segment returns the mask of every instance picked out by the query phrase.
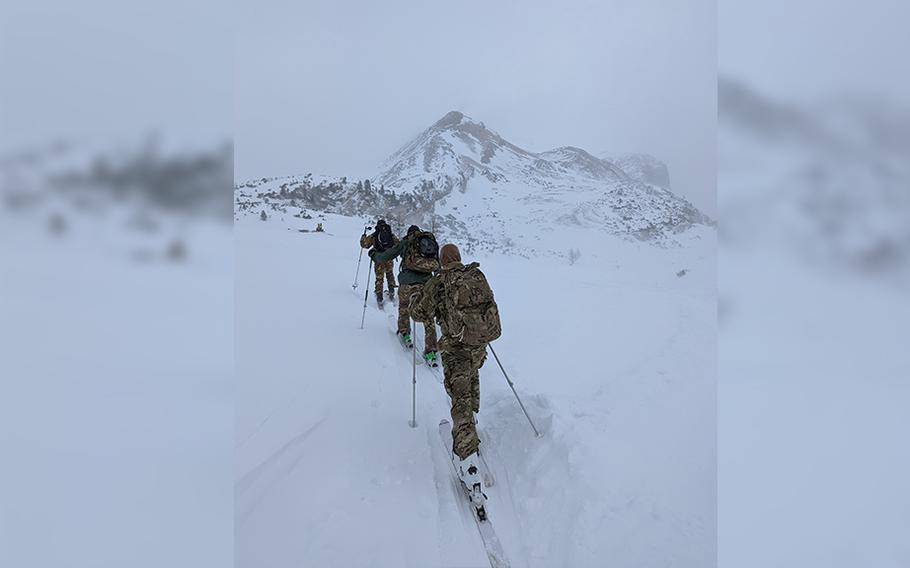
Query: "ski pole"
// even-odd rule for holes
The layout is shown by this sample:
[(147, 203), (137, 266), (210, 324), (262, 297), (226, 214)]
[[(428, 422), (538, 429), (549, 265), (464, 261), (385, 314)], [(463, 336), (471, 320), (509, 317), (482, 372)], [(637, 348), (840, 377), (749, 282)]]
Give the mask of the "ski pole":
[(488, 347), (493, 354), (495, 359), (515, 396), (530, 425), (535, 433), (536, 437), (540, 438), (541, 435), (533, 423), (515, 388), (513, 383), (507, 374), (496, 353), (492, 346), (488, 343)]
[[(409, 423), (410, 428), (416, 428), (417, 425), (416, 420), (416, 347), (412, 346), (412, 418)], [(416, 325), (411, 321), (411, 331), (412, 343), (414, 340), (414, 331), (416, 331)]]
[(360, 253), (357, 265), (357, 269), (355, 273), (355, 277), (352, 286), (352, 287), (355, 291), (357, 286), (357, 281), (359, 277), (359, 268), (361, 264), (363, 251), (364, 249), (361, 247)]
[[(359, 277), (359, 269), (361, 264), (363, 251), (363, 247), (361, 247), (357, 265), (357, 269), (355, 273), (355, 276), (352, 287), (355, 291), (357, 286), (357, 281)], [(368, 227), (365, 226), (363, 236), (366, 236)]]
[[(365, 291), (363, 308), (362, 319), (360, 329), (364, 329), (365, 313), (367, 306), (367, 299), (369, 291), (369, 279), (365, 286)], [(369, 278), (369, 274), (372, 270), (373, 261), (371, 257), (371, 259), (368, 271), (368, 278)]]

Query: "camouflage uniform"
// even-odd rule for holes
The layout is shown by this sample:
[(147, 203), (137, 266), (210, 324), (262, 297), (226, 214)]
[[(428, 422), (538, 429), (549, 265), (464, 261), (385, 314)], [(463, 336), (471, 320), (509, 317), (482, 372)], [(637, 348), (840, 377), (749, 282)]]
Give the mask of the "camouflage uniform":
[(451, 408), (453, 447), (453, 452), (463, 459), (477, 451), (479, 443), (473, 414), (479, 411), (480, 398), (479, 371), (486, 358), (486, 349), (454, 349), (447, 351), (443, 351), (441, 355), (445, 378), (444, 385), (451, 399)]
[[(428, 272), (419, 272), (408, 268), (406, 260), (409, 248), (413, 241), (413, 237), (405, 236), (392, 247), (382, 252), (371, 253), (371, 258), (376, 262), (388, 262), (397, 257), (402, 257), (399, 275), (399, 297), (397, 330), (399, 334), (410, 332), (410, 322), (411, 318), (410, 301), (411, 296), (420, 292), (427, 281), (431, 280), (432, 274)], [(424, 323), (425, 335), (424, 352), (437, 351), (437, 343), (436, 326), (433, 316), (425, 317), (414, 317), (414, 319)]]
[(412, 311), (417, 319), (438, 318), (443, 336), (439, 342), (445, 379), (444, 384), (452, 405), (451, 409), (453, 444), (453, 451), (459, 458), (463, 459), (476, 452), (479, 444), (473, 413), (479, 412), (480, 396), (479, 371), (486, 359), (486, 347), (475, 348), (464, 346), (454, 341), (445, 325), (441, 312), (444, 303), (442, 279), (446, 271), (465, 268), (461, 262), (453, 262), (442, 266), (441, 273), (435, 276), (424, 285)]
[[(374, 262), (375, 284), (374, 290), (377, 298), (382, 298), (383, 288), (383, 278), (387, 282), (390, 295), (394, 293), (396, 286), (394, 275), (394, 260), (390, 260), (383, 262)], [(374, 240), (374, 234), (361, 236), (360, 243), (362, 248), (372, 248)], [(398, 243), (398, 239), (393, 236), (394, 245)]]
[[(424, 285), (419, 284), (401, 284), (399, 294), (398, 323), (397, 325), (399, 333), (405, 333), (410, 331), (410, 321), (411, 317), (410, 302), (411, 298), (420, 293)], [(424, 319), (415, 317), (414, 319), (423, 322), (425, 333), (425, 339), (424, 352), (437, 351), (437, 338), (435, 321), (431, 318)]]
[(382, 263), (374, 263), (375, 281), (375, 293), (377, 297), (381, 297), (383, 292), (383, 276), (387, 282), (390, 295), (393, 294), (396, 287), (393, 271), (394, 261), (387, 261)]

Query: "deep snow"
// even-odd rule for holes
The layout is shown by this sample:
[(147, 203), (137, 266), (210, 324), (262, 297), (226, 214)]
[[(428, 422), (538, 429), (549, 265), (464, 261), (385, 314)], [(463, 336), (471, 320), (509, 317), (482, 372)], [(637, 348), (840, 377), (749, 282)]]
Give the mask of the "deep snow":
[(910, 426), (910, 383), (910, 357), (906, 348), (910, 305), (903, 290), (873, 287), (861, 277), (846, 277), (836, 281), (762, 246), (749, 252), (725, 250), (721, 257), (720, 275), (722, 315), (719, 339), (718, 446), (718, 558), (721, 566), (763, 567), (854, 566), (902, 567), (910, 564), (910, 544), (906, 538), (910, 512), (910, 446), (906, 439)]
[[(477, 258), (490, 281), (502, 312), (504, 335), (494, 345), (544, 436), (536, 440), (491, 356), (481, 371), (481, 437), (498, 482), (490, 491), (489, 513), (514, 566), (707, 566), (715, 561), (715, 286), (713, 236), (708, 231), (685, 247), (665, 249), (621, 241), (592, 231), (585, 236), (590, 244), (576, 265), (555, 257), (528, 259), (508, 255)], [(486, 566), (479, 537), (456, 492), (436, 424), (449, 415), (444, 390), (429, 369), (418, 367), (417, 429), (408, 428), (411, 406), (411, 363), (394, 338), (394, 309), (376, 310), (371, 291), (364, 331), (359, 329), (369, 259), (364, 256), (358, 287), (352, 291), (362, 220), (325, 214), (326, 233), (297, 232), (316, 223), (274, 213), (267, 223), (249, 215), (235, 222), (235, 333), (236, 397), (235, 450), (236, 564), (243, 567), (318, 566)]]
[[(64, 202), (49, 202), (49, 209), (13, 212), (0, 208), (0, 256), (4, 263), (0, 279), (0, 487), (0, 567), (193, 567), (230, 565), (231, 543), (231, 335), (233, 306), (229, 226), (188, 216), (178, 223), (190, 255), (178, 263), (154, 256), (165, 232), (147, 236), (124, 229), (129, 211), (113, 204), (90, 215), (74, 215)], [(45, 228), (48, 210), (67, 212), (67, 232), (53, 237)]]
[(749, 87), (722, 80), (719, 101), (718, 203), (722, 222), (718, 255), (720, 307), (718, 421), (718, 555), (721, 566), (850, 568), (855, 566), (910, 567), (910, 443), (910, 381), (908, 276), (910, 265), (910, 189), (906, 136), (895, 135), (906, 122), (907, 113), (881, 100), (867, 107), (857, 101), (798, 105), (767, 98)]

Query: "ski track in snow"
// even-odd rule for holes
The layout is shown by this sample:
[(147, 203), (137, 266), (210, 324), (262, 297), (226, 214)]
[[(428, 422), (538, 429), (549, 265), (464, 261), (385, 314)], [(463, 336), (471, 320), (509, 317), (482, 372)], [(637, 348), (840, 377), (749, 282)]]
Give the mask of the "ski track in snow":
[[(244, 476), (236, 485), (235, 492), (235, 502), (241, 505), (235, 506), (239, 511), (239, 521), (235, 521), (241, 526), (255, 509), (255, 505), (261, 501), (263, 495), (271, 489), (279, 479), (290, 474), (306, 456), (305, 451), (305, 443), (308, 437), (314, 432), (325, 422), (327, 418), (323, 417), (311, 427), (285, 444), (281, 449)], [(245, 501), (250, 505), (244, 506)]]
[[(697, 259), (705, 252), (674, 258), (683, 253), (621, 243), (598, 259), (594, 251), (573, 268), (555, 261), (497, 257), (479, 259), (498, 297), (505, 331), (495, 347), (543, 437), (536, 439), (491, 355), (481, 370), (481, 446), (498, 482), (488, 492), (488, 512), (513, 567), (600, 566), (608, 556), (618, 565), (703, 566), (714, 557), (713, 300), (713, 266)], [(417, 429), (410, 429), (412, 359), (395, 338), (397, 306), (376, 309), (368, 263), (362, 265), (357, 289), (351, 289), (351, 264), (356, 264), (362, 220), (326, 214), (326, 228), (336, 235), (296, 233), (279, 220), (242, 219), (237, 225), (237, 344), (238, 392), (235, 494), (240, 515), (236, 525), (237, 566), (489, 566), (476, 526), (439, 441), (438, 422), (449, 417), (448, 399), (438, 377), (420, 361), (417, 366)], [(550, 285), (539, 279), (542, 262), (559, 278)], [(359, 329), (365, 283), (369, 298), (363, 331)], [(680, 264), (692, 270), (686, 280), (674, 277)], [(590, 357), (574, 357), (578, 350), (599, 355), (592, 367)], [(419, 325), (414, 346), (423, 349), (423, 330)], [(549, 293), (560, 294), (559, 301), (539, 301)]]

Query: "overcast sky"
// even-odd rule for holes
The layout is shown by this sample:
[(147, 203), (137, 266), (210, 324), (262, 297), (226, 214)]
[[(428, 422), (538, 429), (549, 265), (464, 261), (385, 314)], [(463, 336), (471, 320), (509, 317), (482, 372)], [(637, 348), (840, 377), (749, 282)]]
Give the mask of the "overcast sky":
[(712, 0), (632, 0), (488, 2), (484, 1), (439, 2), (424, 0), (357, 2), (342, 0), (242, 0), (235, 54), (235, 171), (238, 179), (311, 172), (362, 178), (373, 175), (387, 156), (450, 110), (460, 110), (527, 150), (540, 151), (563, 145), (579, 146), (593, 153), (650, 152), (668, 163), (674, 189), (710, 214), (715, 212), (716, 6)]
[(719, 71), (746, 81), (766, 93), (780, 98), (810, 102), (846, 93), (881, 96), (906, 104), (910, 97), (910, 31), (910, 3), (906, 0), (765, 0), (758, 2), (739, 0), (718, 0)]
[(231, 34), (234, 13), (220, 0), (125, 2), (121, 0), (31, 0), (0, 3), (0, 152), (46, 144), (49, 140), (66, 139), (75, 142), (95, 142), (107, 147), (120, 140), (132, 141), (154, 130), (175, 146), (205, 146), (231, 137), (233, 47)]

